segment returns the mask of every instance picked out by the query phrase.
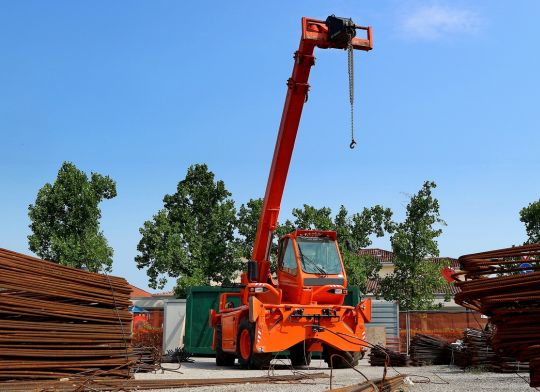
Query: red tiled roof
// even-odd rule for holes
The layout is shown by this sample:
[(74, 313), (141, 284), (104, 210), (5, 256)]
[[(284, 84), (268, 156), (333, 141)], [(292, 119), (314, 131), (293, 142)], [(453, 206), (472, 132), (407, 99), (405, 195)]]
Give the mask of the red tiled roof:
[(130, 284), (130, 286), (132, 290), (130, 297), (130, 298), (139, 297), (152, 297), (152, 294), (144, 290)]
[(440, 262), (448, 261), (449, 263), (449, 265), (448, 266), (454, 269), (458, 270), (461, 268), (460, 263), (458, 260), (458, 259), (450, 257), (435, 257), (437, 258), (432, 258), (432, 260)]
[(152, 294), (152, 296), (158, 297), (159, 296), (173, 296), (175, 295), (175, 291), (173, 290), (169, 291), (168, 291), (157, 293)]
[[(359, 250), (358, 254), (363, 255), (369, 255), (380, 261), (382, 263), (393, 263), (394, 259), (394, 255), (393, 252), (377, 248), (366, 248)], [(450, 265), (449, 266), (455, 269), (460, 269), (460, 264), (458, 260), (454, 258), (448, 257), (435, 257), (430, 260), (437, 261), (441, 261), (448, 260)]]
[(372, 256), (378, 260), (383, 263), (392, 263), (394, 259), (394, 255), (393, 252), (377, 248), (366, 248), (364, 249), (360, 249), (358, 253), (360, 255), (367, 255)]
[[(434, 294), (449, 294), (453, 296), (461, 291), (454, 283), (449, 283), (445, 282), (439, 286), (435, 289)], [(377, 290), (378, 286), (378, 281), (374, 280), (368, 279), (366, 286), (366, 293), (373, 293)]]
[(374, 293), (378, 287), (378, 280), (368, 279), (366, 283), (366, 292), (369, 293)]

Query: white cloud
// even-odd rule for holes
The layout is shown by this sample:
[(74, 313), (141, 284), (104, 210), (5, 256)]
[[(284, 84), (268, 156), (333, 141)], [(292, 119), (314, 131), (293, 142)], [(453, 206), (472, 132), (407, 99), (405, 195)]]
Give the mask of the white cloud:
[(458, 34), (468, 34), (477, 32), (480, 28), (482, 24), (482, 18), (477, 14), (469, 10), (440, 5), (429, 5), (420, 7), (404, 13), (401, 17), (401, 21), (400, 25), (402, 33), (406, 34), (406, 38), (415, 38), (429, 40), (435, 40)]

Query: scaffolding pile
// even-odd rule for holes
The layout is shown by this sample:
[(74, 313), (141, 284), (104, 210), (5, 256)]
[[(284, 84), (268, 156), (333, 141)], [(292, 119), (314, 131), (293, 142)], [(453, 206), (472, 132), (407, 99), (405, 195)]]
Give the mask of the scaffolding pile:
[(131, 314), (128, 310), (131, 289), (125, 279), (83, 271), (6, 250), (0, 248), (0, 383), (16, 380), (41, 380), (67, 378), (83, 375), (95, 378), (130, 378), (130, 367), (134, 362), (131, 346)]

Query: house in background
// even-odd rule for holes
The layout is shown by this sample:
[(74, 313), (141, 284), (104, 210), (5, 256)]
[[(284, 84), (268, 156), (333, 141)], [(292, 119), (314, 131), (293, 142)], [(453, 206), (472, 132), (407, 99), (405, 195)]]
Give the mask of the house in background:
[[(487, 320), (484, 316), (456, 304), (453, 299), (460, 289), (453, 283), (449, 283), (443, 278), (441, 283), (434, 291), (436, 305), (440, 303), (441, 309), (422, 311), (399, 311), (399, 344), (401, 352), (407, 352), (411, 337), (418, 333), (439, 337), (447, 341), (452, 342), (463, 337), (463, 331), (467, 328), (484, 328)], [(393, 252), (376, 248), (361, 249), (360, 254), (372, 256), (381, 263), (380, 278), (393, 273), (395, 257)], [(460, 270), (459, 262), (456, 258), (442, 257), (430, 259), (434, 262), (446, 260), (448, 266), (454, 270)], [(378, 280), (367, 280), (367, 297), (374, 297), (377, 290)], [(450, 297), (450, 301), (445, 301), (445, 297)]]
[[(394, 268), (394, 263), (395, 257), (393, 252), (386, 250), (378, 248), (366, 248), (364, 249), (360, 249), (358, 253), (361, 255), (366, 255), (371, 256), (377, 260), (381, 263), (382, 267), (379, 273), (379, 276), (383, 277), (393, 272)], [(450, 267), (456, 270), (460, 268), (460, 265), (458, 259), (450, 257), (436, 257), (436, 258), (429, 259), (435, 262), (447, 261)]]
[[(455, 303), (453, 299), (455, 294), (459, 292), (459, 288), (452, 283), (448, 283), (443, 277), (444, 282), (438, 287), (434, 293), (436, 297), (436, 303), (441, 305), (445, 310), (450, 310), (463, 311), (463, 308)], [(359, 251), (359, 255), (367, 255), (373, 257), (381, 263), (381, 269), (379, 272), (379, 277), (384, 277), (392, 273), (395, 267), (394, 265), (395, 257), (393, 252), (387, 250), (376, 248), (366, 248)], [(456, 270), (460, 269), (459, 262), (456, 258), (446, 257), (438, 257), (431, 259), (434, 262), (447, 261), (450, 268)], [(367, 296), (374, 297), (377, 288), (378, 282), (374, 280), (368, 280), (367, 285)], [(449, 296), (451, 301), (445, 301), (445, 297)]]

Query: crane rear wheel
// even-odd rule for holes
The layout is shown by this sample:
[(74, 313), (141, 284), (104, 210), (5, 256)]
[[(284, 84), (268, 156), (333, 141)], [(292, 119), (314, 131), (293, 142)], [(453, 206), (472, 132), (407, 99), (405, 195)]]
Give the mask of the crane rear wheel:
[(216, 366), (233, 366), (236, 358), (235, 354), (224, 352), (222, 348), (222, 328), (221, 324), (217, 324), (216, 327)]

